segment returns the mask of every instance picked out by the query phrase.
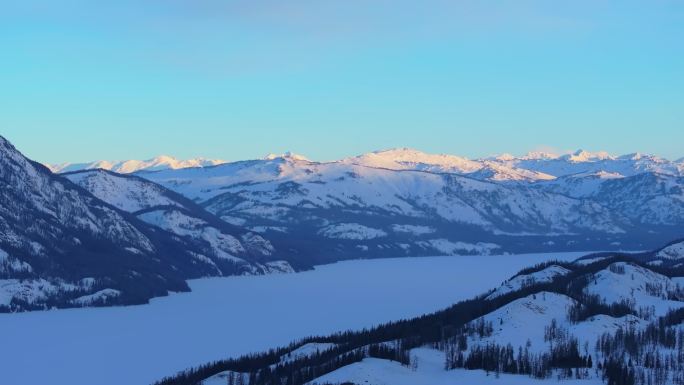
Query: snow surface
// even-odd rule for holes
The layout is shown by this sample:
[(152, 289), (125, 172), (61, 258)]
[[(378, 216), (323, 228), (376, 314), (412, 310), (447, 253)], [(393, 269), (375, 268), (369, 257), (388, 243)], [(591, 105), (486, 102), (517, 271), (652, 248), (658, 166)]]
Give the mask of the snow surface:
[[(550, 259), (573, 260), (584, 253), (412, 258), (352, 261), (317, 267), (314, 271), (292, 274), (202, 279), (189, 282), (193, 292), (153, 300), (150, 305), (127, 307), (72, 309), (14, 314), (0, 314), (0, 326), (3, 336), (0, 358), (3, 384), (30, 385), (47, 383), (77, 385), (146, 385), (181, 370), (218, 359), (266, 350), (311, 335), (320, 335), (348, 329), (358, 329), (393, 320), (411, 317), (441, 309), (459, 301), (485, 292), (524, 268)], [(392, 277), (393, 285), (387, 285), (386, 277)]]

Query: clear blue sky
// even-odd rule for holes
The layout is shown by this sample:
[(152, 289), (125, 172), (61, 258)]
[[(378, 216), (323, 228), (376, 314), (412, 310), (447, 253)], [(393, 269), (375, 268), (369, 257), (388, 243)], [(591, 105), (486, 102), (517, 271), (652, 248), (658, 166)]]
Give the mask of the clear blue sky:
[(23, 0), (4, 5), (0, 17), (0, 132), (33, 158), (48, 162), (146, 158), (162, 153), (183, 157), (203, 156), (230, 159), (255, 158), (270, 152), (298, 151), (314, 159), (327, 160), (378, 149), (407, 146), (430, 152), (448, 152), (474, 157), (503, 152), (522, 153), (539, 148), (606, 150), (616, 153), (643, 151), (673, 158), (684, 157), (684, 1), (650, 0), (646, 1), (406, 0), (119, 0), (115, 1), (69, 0)]

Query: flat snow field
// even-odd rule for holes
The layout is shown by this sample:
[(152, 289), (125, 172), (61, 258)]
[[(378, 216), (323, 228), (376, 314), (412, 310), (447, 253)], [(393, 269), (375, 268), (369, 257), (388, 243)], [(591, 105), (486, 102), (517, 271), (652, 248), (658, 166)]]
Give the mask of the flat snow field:
[(0, 315), (0, 384), (25, 385), (48, 384), (73, 385), (146, 385), (183, 369), (211, 361), (280, 346), (309, 335), (323, 335), (347, 329), (357, 329), (435, 311), (495, 288), (522, 268), (550, 259), (571, 260), (587, 253), (557, 253), (549, 254), (407, 258), (348, 261), (318, 267), (313, 271), (294, 274), (203, 279), (190, 282), (193, 291), (154, 300), (149, 305), (109, 308), (74, 309)]

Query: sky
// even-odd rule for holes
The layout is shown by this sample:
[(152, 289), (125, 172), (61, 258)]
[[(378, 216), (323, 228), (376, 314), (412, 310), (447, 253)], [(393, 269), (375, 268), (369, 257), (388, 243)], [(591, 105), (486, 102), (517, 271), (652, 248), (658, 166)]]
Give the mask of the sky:
[(673, 159), (684, 157), (684, 2), (661, 0), (635, 1), (421, 0), (221, 0), (129, 0), (107, 1), (77, 0), (22, 0), (3, 3), (0, 15), (0, 132), (31, 158), (46, 162), (145, 159), (164, 153), (183, 158), (202, 156), (232, 160), (257, 158), (269, 153), (296, 152), (317, 160), (330, 160), (386, 148), (413, 147), (427, 152), (456, 154), (473, 158), (505, 152), (519, 154), (538, 149), (607, 151), (617, 154), (647, 152)]

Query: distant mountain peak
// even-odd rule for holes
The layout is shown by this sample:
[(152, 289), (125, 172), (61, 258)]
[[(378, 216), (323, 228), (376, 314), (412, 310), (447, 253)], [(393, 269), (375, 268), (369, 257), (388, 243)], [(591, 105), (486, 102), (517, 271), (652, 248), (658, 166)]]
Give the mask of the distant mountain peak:
[(515, 156), (509, 153), (504, 153), (502, 154), (493, 156), (489, 158), (485, 158), (488, 160), (507, 161), (509, 161), (517, 159)]
[(361, 165), (371, 167), (393, 169), (414, 169), (426, 171), (465, 173), (476, 171), (483, 167), (477, 162), (460, 156), (445, 154), (431, 154), (410, 148), (404, 147), (402, 148), (395, 148), (367, 153), (354, 157), (343, 159), (340, 163)]
[(162, 162), (178, 162), (179, 160), (175, 157), (168, 155), (166, 155), (162, 154), (149, 160), (149, 161)]
[(371, 154), (390, 156), (397, 155), (429, 155), (422, 151), (413, 148), (407, 147), (395, 147), (397, 148), (392, 148), (380, 150), (373, 151)]
[(288, 151), (282, 154), (278, 154), (270, 153), (263, 158), (265, 160), (273, 160), (280, 159), (298, 161), (309, 161), (311, 160), (302, 155), (294, 153), (290, 151)]
[(586, 162), (608, 160), (614, 160), (617, 158), (605, 151), (591, 152), (580, 149), (573, 153), (565, 156), (564, 158), (569, 161), (578, 163), (582, 162)]
[(551, 152), (539, 151), (531, 151), (522, 157), (522, 159), (529, 160), (547, 160), (558, 159), (560, 156), (557, 154)]
[[(617, 158), (622, 160), (641, 161), (649, 161), (659, 163), (668, 162), (668, 161), (655, 155), (651, 154), (647, 154), (639, 152), (634, 152), (636, 153), (626, 154)], [(680, 160), (684, 159), (684, 158), (680, 159)]]
[(77, 163), (45, 164), (52, 172), (59, 173), (77, 171), (91, 169), (103, 169), (125, 174), (141, 171), (152, 171), (168, 169), (176, 169), (196, 167), (204, 167), (213, 166), (225, 163), (227, 161), (215, 159), (198, 158), (183, 160), (177, 158), (169, 155), (162, 155), (146, 160), (136, 160), (114, 161), (101, 160), (88, 163)]

